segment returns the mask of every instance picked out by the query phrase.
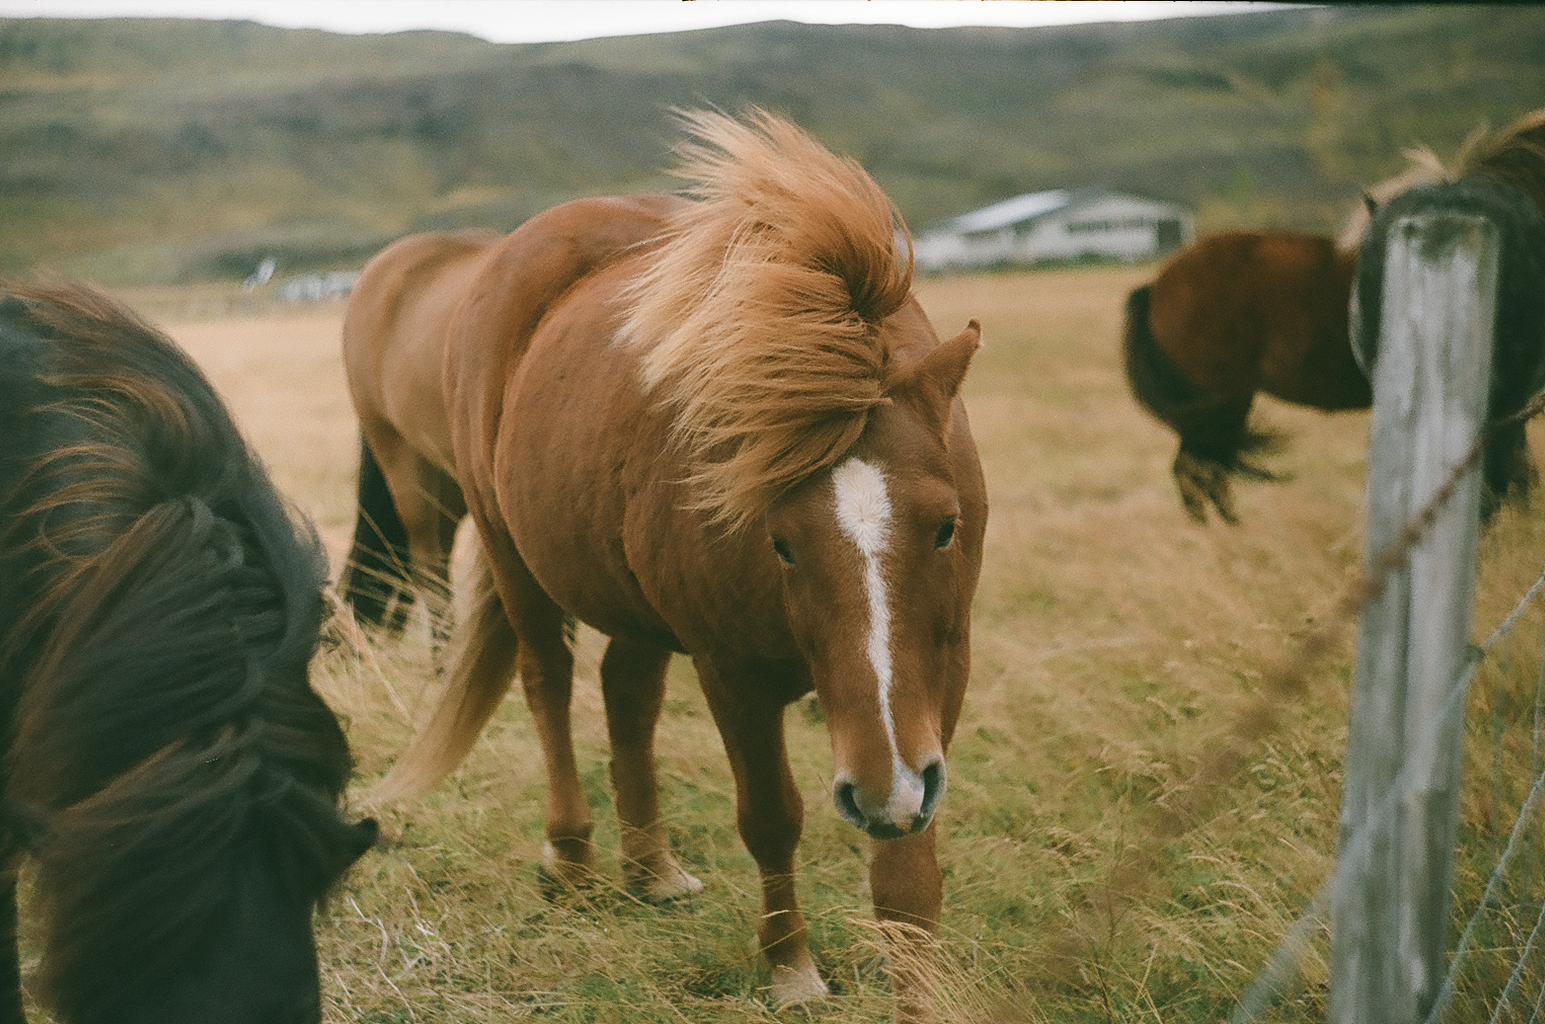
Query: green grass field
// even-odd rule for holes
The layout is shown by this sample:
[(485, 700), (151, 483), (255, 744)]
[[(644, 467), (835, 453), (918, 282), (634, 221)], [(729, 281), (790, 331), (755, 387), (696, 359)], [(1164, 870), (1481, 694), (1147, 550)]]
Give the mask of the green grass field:
[[(1353, 624), (1326, 621), (1360, 561), (1366, 416), (1318, 414), (1263, 400), (1256, 415), (1285, 439), (1269, 463), (1290, 480), (1238, 487), (1242, 525), (1199, 527), (1185, 518), (1168, 476), (1175, 439), (1133, 404), (1120, 371), (1121, 299), (1150, 272), (1140, 267), (920, 281), (917, 292), (942, 335), (977, 316), (985, 337), (965, 391), (990, 490), (991, 516), (975, 619), (974, 669), (939, 825), (946, 890), (939, 1017), (950, 1022), (1219, 1022), (1321, 885), (1333, 863)], [(866, 895), (865, 842), (830, 806), (828, 739), (811, 709), (789, 709), (791, 751), (807, 808), (799, 881), (817, 960), (836, 994), (820, 1007), (775, 1012), (765, 1001), (766, 974), (750, 945), (758, 905), (756, 870), (734, 831), (732, 786), (719, 741), (685, 659), (675, 662), (660, 737), (663, 804), (678, 856), (707, 886), (696, 900), (662, 908), (638, 903), (620, 886), (598, 686), (599, 637), (582, 630), (576, 693), (578, 750), (608, 884), (581, 894), (544, 895), (536, 869), (542, 838), (543, 769), (522, 701), (509, 700), (462, 768), (424, 800), (380, 811), (387, 840), (359, 864), (328, 908), (319, 928), (328, 1022), (571, 1022), (814, 1021), (849, 1024), (890, 1019), (889, 987)], [(356, 440), (336, 347), (341, 308), (240, 310), (212, 292), (130, 294), (205, 365), (287, 492), (315, 518), (336, 560), (348, 546)], [(437, 691), (422, 622), (402, 642), (338, 646), (319, 660), (316, 683), (347, 721), (362, 790), (384, 771)], [(1477, 619), (1487, 630), (1537, 573), (1545, 530), (1510, 510), (1487, 536)], [(1479, 757), (1492, 775), (1494, 722), (1528, 722), (1516, 693), (1533, 693), (1538, 612), (1516, 655), (1477, 685)], [(1335, 627), (1337, 640), (1283, 705), (1274, 706), (1262, 680), (1322, 626)], [(1324, 1019), (1324, 934), (1304, 963), (1304, 979), (1270, 1019)], [(1479, 850), (1494, 841), (1497, 788), (1466, 800), (1465, 833)], [(1459, 885), (1479, 889), (1488, 867), (1462, 857)], [(1269, 706), (1273, 724), (1248, 740), (1241, 724)], [(1502, 772), (1529, 756), (1526, 735)]]

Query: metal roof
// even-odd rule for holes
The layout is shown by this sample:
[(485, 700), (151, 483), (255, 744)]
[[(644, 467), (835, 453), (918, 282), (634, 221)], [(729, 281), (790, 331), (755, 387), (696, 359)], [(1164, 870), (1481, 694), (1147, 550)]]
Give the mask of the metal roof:
[(1096, 188), (1074, 188), (1049, 190), (1021, 195), (960, 215), (934, 226), (927, 234), (970, 234), (994, 231), (1035, 220), (1052, 213), (1071, 208), (1081, 208), (1102, 200), (1119, 199), (1157, 206), (1172, 207), (1169, 203)]
[(944, 225), (946, 229), (963, 233), (970, 233), (994, 230), (1035, 218), (1065, 207), (1072, 201), (1073, 194), (1072, 190), (1058, 189), (1021, 195), (953, 218)]

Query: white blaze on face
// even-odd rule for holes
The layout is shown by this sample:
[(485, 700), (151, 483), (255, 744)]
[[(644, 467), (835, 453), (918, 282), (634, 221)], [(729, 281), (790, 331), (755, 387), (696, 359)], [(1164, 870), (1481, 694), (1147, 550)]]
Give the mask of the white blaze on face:
[(891, 702), (892, 670), (889, 596), (881, 562), (889, 540), (892, 511), (884, 473), (876, 466), (857, 458), (849, 458), (832, 470), (836, 514), (841, 531), (856, 545), (862, 558), (869, 619), (866, 649), (877, 680), (880, 712), (893, 760), (893, 790), (890, 801), (893, 817), (903, 818), (917, 811), (923, 799), (923, 791), (912, 772), (905, 769), (900, 760)]

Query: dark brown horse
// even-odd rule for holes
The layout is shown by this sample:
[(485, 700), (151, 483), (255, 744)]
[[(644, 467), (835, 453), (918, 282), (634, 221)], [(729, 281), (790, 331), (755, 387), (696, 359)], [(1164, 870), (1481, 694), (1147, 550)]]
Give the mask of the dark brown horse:
[(202, 374), (168, 340), (101, 296), (78, 289), (17, 288), (0, 298), (0, 712), (4, 727), (3, 844), (8, 873), (0, 900), (0, 925), (13, 949), (1, 968), (0, 1022), (24, 1021), (15, 948), (17, 859), (30, 853), (46, 924), (38, 992), (65, 1024), (314, 1024), (321, 1015), (312, 916), (318, 900), (375, 838), (375, 822), (347, 823), (337, 806), (352, 766), (344, 735), (306, 677), (321, 625), (324, 560), (313, 533), (290, 514)]
[[(1408, 151), (1409, 165), (1402, 173), (1370, 189), (1338, 240), (1303, 234), (1237, 231), (1204, 237), (1172, 257), (1152, 283), (1135, 289), (1128, 297), (1123, 349), (1128, 380), (1137, 401), (1179, 434), (1180, 445), (1172, 470), (1184, 505), (1192, 518), (1205, 523), (1209, 502), (1226, 522), (1237, 521), (1229, 479), (1235, 475), (1271, 480), (1272, 476), (1248, 457), (1268, 439), (1248, 428), (1248, 415), (1256, 393), (1263, 391), (1290, 402), (1330, 411), (1367, 408), (1372, 399), (1366, 377), (1353, 355), (1349, 332), (1349, 304), (1359, 251), (1373, 212), (1413, 186), (1479, 176), (1507, 181), (1545, 210), (1545, 112), (1535, 111), (1498, 133), (1479, 129), (1467, 139), (1450, 167), (1425, 147)], [(1487, 450), (1484, 472), (1487, 514), (1510, 494), (1525, 498), (1534, 478), (1521, 425), (1500, 430)]]
[(1528, 451), (1526, 423), (1515, 416), (1545, 383), (1541, 354), (1545, 349), (1545, 112), (1533, 112), (1500, 133), (1476, 132), (1466, 141), (1452, 171), (1443, 171), (1429, 156), (1415, 166), (1438, 166), (1440, 173), (1409, 177), (1378, 209), (1362, 243), (1357, 304), (1353, 311), (1353, 344), (1365, 366), (1375, 363), (1383, 308), (1383, 280), (1388, 239), (1400, 219), (1438, 210), (1476, 215), (1491, 221), (1499, 230), (1499, 262), (1492, 337), (1494, 346), (1489, 394), (1489, 437), (1482, 464), (1482, 512), (1488, 517), (1510, 493), (1526, 498), (1537, 476)]
[(1249, 414), (1257, 392), (1328, 411), (1368, 408), (1372, 397), (1366, 377), (1353, 356), (1349, 340), (1348, 311), (1357, 252), (1340, 248), (1332, 238), (1302, 233), (1234, 231), (1205, 236), (1174, 255), (1152, 282), (1133, 291), (1127, 299), (1124, 350), (1127, 378), (1137, 401), (1180, 435), (1173, 473), (1187, 513), (1205, 523), (1209, 502), (1226, 522), (1237, 522), (1229, 479), (1235, 475), (1271, 480), (1272, 475), (1248, 457), (1268, 440), (1248, 427)]
[[(570, 615), (611, 637), (600, 669), (625, 863), (630, 879), (655, 899), (701, 888), (671, 855), (658, 808), (653, 742), (671, 652), (690, 654), (735, 774), (739, 831), (762, 872), (761, 942), (778, 1002), (804, 1001), (824, 994), (795, 896), (794, 857), (804, 810), (785, 755), (784, 708), (814, 688), (830, 728), (835, 809), (870, 837), (873, 906), (882, 918), (934, 929), (943, 903), (933, 820), (945, 787), (944, 759), (969, 676), (969, 624), (988, 507), (979, 463), (957, 391), (980, 338), (975, 324), (942, 345), (910, 291), (910, 261), (893, 207), (868, 176), (774, 116), (694, 114), (682, 174), (693, 184), (691, 201), (662, 197), (581, 200), (542, 213), (478, 257), (476, 270), (445, 275), (444, 294), (419, 296), (451, 317), (433, 332), (443, 343), (443, 395), (430, 414), (448, 417), (454, 476), (480, 532), (486, 567), (439, 709), (378, 790), (382, 798), (422, 791), (459, 764), (518, 673), (542, 743), (549, 781), (546, 868), (559, 879), (582, 881), (592, 873), (591, 814), (578, 780), (569, 717), (573, 657), (563, 627)], [(920, 1012), (921, 991), (897, 974), (900, 1013)], [(433, 437), (442, 424), (427, 422), (403, 436)]]

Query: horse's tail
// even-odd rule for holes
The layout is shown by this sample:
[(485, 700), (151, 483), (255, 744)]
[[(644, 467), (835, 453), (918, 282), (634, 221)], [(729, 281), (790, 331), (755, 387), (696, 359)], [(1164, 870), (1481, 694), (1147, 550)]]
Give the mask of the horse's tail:
[(1160, 420), (1178, 429), (1178, 414), (1197, 398), (1194, 388), (1159, 348), (1150, 326), (1151, 286), (1145, 284), (1133, 290), (1127, 298), (1123, 348), (1125, 372), (1132, 393), (1141, 405)]
[(465, 757), (511, 686), (518, 643), (497, 591), (488, 558), (479, 545), (475, 563), (471, 618), (459, 629), (447, 685), (432, 716), (385, 777), (366, 795), (366, 803), (377, 804), (422, 794), (450, 773)]
[(1180, 435), (1182, 448), (1219, 464), (1227, 470), (1258, 479), (1275, 480), (1277, 476), (1244, 456), (1268, 453), (1280, 445), (1279, 436), (1248, 425), (1249, 398), (1210, 398), (1188, 380), (1159, 346), (1151, 328), (1151, 286), (1144, 285), (1132, 291), (1127, 298), (1123, 349), (1125, 372), (1131, 390), (1138, 403)]
[[(374, 626), (388, 625), (398, 627), (413, 599), (411, 560), (406, 529), (399, 515), (380, 466), (368, 444), (362, 436), (360, 446), (360, 466), (358, 478), (357, 517), (352, 544), (340, 581), (344, 597), (358, 621)], [(388, 609), (394, 598), (398, 603), (393, 623), (386, 623)]]

